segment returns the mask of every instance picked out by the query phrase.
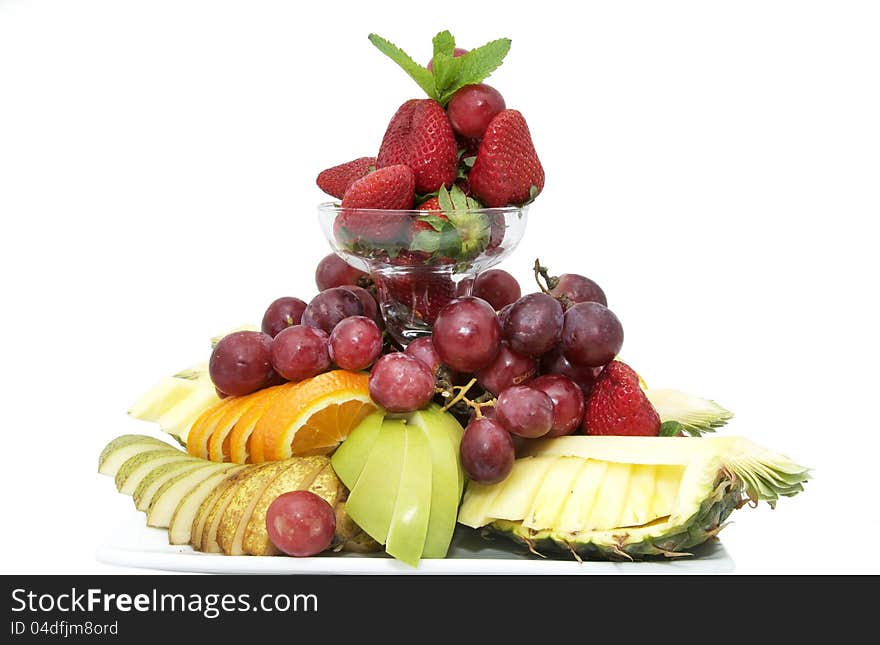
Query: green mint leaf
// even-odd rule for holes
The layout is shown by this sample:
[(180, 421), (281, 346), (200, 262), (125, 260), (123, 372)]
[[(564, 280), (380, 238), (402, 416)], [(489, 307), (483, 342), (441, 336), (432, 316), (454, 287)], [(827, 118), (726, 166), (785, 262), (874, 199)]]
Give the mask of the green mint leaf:
[(439, 100), (439, 96), (436, 91), (433, 74), (424, 67), (415, 62), (412, 58), (401, 49), (389, 41), (375, 34), (369, 34), (369, 40), (374, 46), (400, 66), (432, 99)]
[(455, 39), (449, 31), (444, 31), (437, 34), (433, 40), (433, 76), (435, 89), (438, 96), (453, 84), (458, 76), (461, 68), (461, 61), (454, 57)]
[(661, 424), (659, 434), (660, 437), (672, 437), (677, 436), (684, 431), (684, 427), (679, 421), (670, 420)]
[(436, 215), (425, 215), (417, 218), (417, 221), (426, 222), (436, 231), (440, 231), (451, 226), (448, 219), (440, 217)]
[(511, 46), (511, 40), (507, 38), (502, 38), (490, 42), (469, 52), (455, 60), (460, 61), (459, 71), (454, 83), (443, 87), (438, 100), (442, 105), (446, 104), (451, 97), (457, 90), (466, 85), (480, 83), (501, 65)]

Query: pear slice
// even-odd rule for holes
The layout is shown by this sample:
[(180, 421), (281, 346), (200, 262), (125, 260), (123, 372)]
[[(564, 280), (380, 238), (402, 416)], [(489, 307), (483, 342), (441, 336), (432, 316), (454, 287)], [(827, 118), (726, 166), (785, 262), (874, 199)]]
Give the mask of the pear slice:
[(243, 472), (241, 476), (220, 494), (208, 513), (201, 535), (199, 550), (209, 553), (223, 553), (218, 538), (218, 533), (221, 521), (234, 498), (239, 497), (243, 490), (252, 490), (253, 485), (243, 489), (253, 478), (262, 477), (261, 484), (265, 483), (265, 471), (279, 462), (268, 462)]
[[(184, 491), (183, 495), (172, 510), (166, 525), (168, 529), (169, 543), (177, 545), (190, 543), (194, 521), (204, 501), (214, 493), (223, 483), (245, 467), (232, 465), (227, 469), (212, 473), (206, 478)], [(170, 508), (173, 501), (172, 497), (177, 495), (171, 491), (178, 484), (172, 481), (165, 484), (168, 488), (165, 494), (160, 496), (161, 491), (154, 500), (148, 515), (148, 524), (152, 525), (150, 518), (154, 508), (157, 515), (156, 524), (160, 526), (166, 522), (162, 519), (166, 506)], [(189, 473), (185, 478), (194, 477), (198, 473)]]
[(122, 464), (116, 474), (114, 479), (118, 491), (125, 494), (131, 495), (143, 478), (147, 476), (153, 469), (173, 461), (194, 459), (182, 451), (169, 447), (142, 452), (131, 457)]
[(146, 511), (147, 515), (147, 525), (162, 528), (168, 528), (172, 517), (181, 500), (202, 482), (211, 478), (218, 474), (226, 474), (232, 465), (222, 464), (206, 463), (191, 469), (185, 469), (177, 472), (160, 486), (153, 496)]
[[(386, 552), (401, 561), (415, 567), (421, 557), (424, 547), (430, 513), (432, 488), (432, 465), (430, 444), (424, 431), (420, 428), (407, 425), (405, 429), (405, 446), (403, 467), (399, 483), (399, 488), (386, 542)], [(455, 479), (446, 484), (456, 485)]]
[(362, 472), (350, 494), (346, 503), (346, 510), (353, 521), (378, 543), (385, 544), (391, 523), (400, 486), (400, 479), (403, 468), (405, 445), (405, 421), (398, 419), (384, 421)]
[[(235, 485), (252, 470), (252, 467), (245, 467), (223, 479), (203, 498), (194, 515), (189, 531), (190, 537), (188, 541), (196, 550), (201, 550), (203, 537), (211, 513), (227, 490)], [(181, 536), (187, 532), (181, 524), (184, 518), (180, 517), (177, 521), (176, 536)], [(171, 526), (175, 525), (174, 518)], [(178, 509), (174, 512), (178, 514)]]
[(410, 416), (408, 428), (419, 429), (427, 438), (431, 455), (431, 491), (430, 512), (423, 551), (421, 558), (444, 558), (448, 550), (455, 527), (460, 498), (459, 479), (459, 441), (455, 441), (455, 434), (448, 431), (446, 418), (447, 414), (434, 405), (429, 408), (414, 413)]
[(270, 483), (291, 465), (288, 460), (275, 462), (268, 462), (265, 468), (260, 469), (241, 481), (235, 488), (228, 503), (220, 516), (216, 531), (216, 541), (222, 552), (228, 555), (244, 555), (241, 547), (244, 530), (256, 504), (263, 492)]
[(331, 458), (333, 468), (338, 476), (349, 489), (354, 488), (379, 435), (385, 415), (384, 411), (378, 411), (369, 415), (356, 427), (336, 450)]
[(256, 555), (274, 555), (279, 552), (270, 541), (266, 527), (266, 520), (269, 506), (279, 496), (287, 492), (308, 489), (320, 473), (327, 469), (331, 469), (329, 459), (323, 456), (309, 456), (290, 460), (287, 469), (280, 473), (265, 489), (259, 497), (243, 529), (240, 549), (245, 553)]
[(209, 464), (202, 460), (190, 460), (173, 461), (157, 467), (150, 471), (141, 481), (132, 493), (132, 498), (137, 509), (142, 512), (146, 512), (154, 495), (164, 483), (176, 475)]
[(159, 439), (144, 435), (123, 435), (109, 442), (99, 456), (98, 465), (98, 473), (114, 477), (122, 464), (134, 455), (151, 450), (164, 448), (171, 449), (171, 445)]

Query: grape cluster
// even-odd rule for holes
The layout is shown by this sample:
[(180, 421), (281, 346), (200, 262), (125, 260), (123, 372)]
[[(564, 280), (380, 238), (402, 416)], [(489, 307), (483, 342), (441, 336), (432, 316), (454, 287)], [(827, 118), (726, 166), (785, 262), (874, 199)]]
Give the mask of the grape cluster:
[(261, 331), (239, 331), (224, 337), (215, 347), (209, 365), (211, 378), (222, 395), (241, 395), (285, 381), (300, 381), (334, 368), (356, 371), (370, 370), (369, 393), (376, 403), (392, 413), (414, 412), (435, 400), (466, 423), (460, 450), (463, 467), (471, 479), (488, 484), (505, 479), (512, 467), (517, 446), (530, 439), (568, 435), (581, 430), (587, 397), (602, 368), (619, 353), (624, 339), (621, 323), (607, 306), (604, 292), (594, 281), (574, 273), (552, 278), (540, 267), (546, 282), (538, 292), (522, 295), (519, 283), (505, 270), (490, 270), (479, 275), (473, 283), (472, 295), (454, 298), (439, 310), (431, 334), (412, 341), (403, 351), (388, 341), (368, 277), (332, 254), (319, 264), (315, 279), (321, 291), (308, 303), (293, 297), (279, 298), (266, 308)]

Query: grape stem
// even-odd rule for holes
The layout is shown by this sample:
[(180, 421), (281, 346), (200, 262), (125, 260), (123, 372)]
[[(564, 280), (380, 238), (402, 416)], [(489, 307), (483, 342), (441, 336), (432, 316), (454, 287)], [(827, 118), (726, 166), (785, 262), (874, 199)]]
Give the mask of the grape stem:
[(542, 265), (539, 258), (535, 260), (533, 270), (536, 282), (542, 292), (555, 298), (562, 304), (565, 310), (573, 303), (565, 296), (554, 295), (551, 291), (559, 285), (559, 278), (555, 276), (551, 276), (548, 267)]
[(482, 418), (482, 407), (494, 407), (496, 399), (489, 392), (485, 393), (474, 399), (468, 399), (467, 394), (470, 390), (477, 382), (476, 378), (472, 378), (468, 383), (462, 386), (457, 386), (449, 384), (441, 380), (443, 387), (436, 387), (436, 392), (440, 394), (444, 399), (448, 399), (445, 403), (442, 409), (446, 411), (458, 404), (462, 404), (474, 410), (477, 417)]

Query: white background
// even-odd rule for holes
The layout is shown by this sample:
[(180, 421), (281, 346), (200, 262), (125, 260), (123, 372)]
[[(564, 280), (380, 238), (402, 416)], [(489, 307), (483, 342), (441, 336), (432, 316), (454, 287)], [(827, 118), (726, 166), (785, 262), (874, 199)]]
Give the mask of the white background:
[(378, 31), (420, 59), (428, 59), (432, 34), (449, 27), (466, 48), (506, 34), (514, 43), (504, 66), (489, 80), (527, 119), (547, 174), (546, 188), (532, 209), (525, 240), (504, 266), (528, 285), (530, 265), (538, 255), (554, 269), (588, 274), (603, 286), (626, 331), (624, 355), (651, 385), (676, 387), (716, 399), (738, 415), (724, 432), (742, 434), (816, 469), (805, 494), (768, 509), (739, 511), (721, 537), (741, 572), (880, 572), (880, 557), (870, 541), (880, 530), (875, 491), (878, 459), (877, 220), (880, 208), (880, 13), (873, 2), (617, 2), (613, 3), (493, 2), (394, 3), (206, 2), (176, 0), (43, 2), (0, 0), (0, 265), (3, 296), (0, 375), (4, 423), (0, 571), (32, 573), (115, 572), (92, 558), (106, 527), (131, 503), (94, 471), (102, 444), (121, 433), (156, 429), (125, 417), (127, 405), (162, 376), (207, 357), (209, 336), (260, 317), (266, 304), (280, 295), (312, 296), (314, 264), (328, 251), (316, 221), (316, 172), (352, 157), (375, 154), (388, 120), (399, 104), (421, 91), (368, 43), (366, 34)]

